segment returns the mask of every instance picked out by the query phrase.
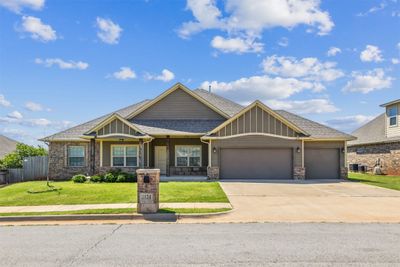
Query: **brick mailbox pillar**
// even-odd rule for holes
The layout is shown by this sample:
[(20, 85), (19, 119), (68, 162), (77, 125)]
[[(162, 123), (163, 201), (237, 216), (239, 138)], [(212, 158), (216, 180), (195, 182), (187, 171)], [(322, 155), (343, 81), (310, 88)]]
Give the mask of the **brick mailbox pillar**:
[(160, 173), (160, 169), (136, 169), (137, 177), (137, 213), (156, 213), (159, 208), (159, 191)]

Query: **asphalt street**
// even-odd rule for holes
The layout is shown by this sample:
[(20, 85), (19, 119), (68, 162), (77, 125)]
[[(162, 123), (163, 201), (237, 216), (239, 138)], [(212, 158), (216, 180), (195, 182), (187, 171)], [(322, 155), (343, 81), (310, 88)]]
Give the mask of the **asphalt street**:
[(253, 266), (400, 266), (400, 224), (330, 224), (326, 223), (294, 224), (281, 223), (251, 224), (177, 224), (155, 223), (149, 224), (100, 225), (30, 226), (12, 226), (0, 227), (0, 266), (112, 266), (175, 265), (230, 266), (234, 265)]

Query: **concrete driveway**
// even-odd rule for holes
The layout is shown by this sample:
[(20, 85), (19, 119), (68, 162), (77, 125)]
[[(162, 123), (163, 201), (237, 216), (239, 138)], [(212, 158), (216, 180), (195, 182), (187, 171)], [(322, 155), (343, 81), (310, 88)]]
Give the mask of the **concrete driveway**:
[(336, 181), (314, 181), (310, 182), (284, 181), (221, 181), (221, 185), (229, 198), (235, 210), (228, 215), (213, 219), (232, 222), (395, 222), (400, 223), (400, 191), (386, 189), (355, 182)]

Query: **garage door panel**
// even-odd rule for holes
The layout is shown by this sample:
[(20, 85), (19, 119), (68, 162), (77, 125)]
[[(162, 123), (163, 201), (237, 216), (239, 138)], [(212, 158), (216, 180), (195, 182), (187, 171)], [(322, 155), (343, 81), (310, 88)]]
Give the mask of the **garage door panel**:
[(244, 148), (240, 149), (236, 148), (225, 148), (221, 150), (221, 178), (228, 179), (292, 179), (292, 149), (279, 149), (275, 148), (265, 149)]
[(306, 179), (339, 179), (340, 175), (339, 174), (340, 159), (339, 156), (339, 149), (332, 148), (328, 148), (324, 149), (323, 148), (319, 149), (305, 149), (305, 161), (306, 175)]

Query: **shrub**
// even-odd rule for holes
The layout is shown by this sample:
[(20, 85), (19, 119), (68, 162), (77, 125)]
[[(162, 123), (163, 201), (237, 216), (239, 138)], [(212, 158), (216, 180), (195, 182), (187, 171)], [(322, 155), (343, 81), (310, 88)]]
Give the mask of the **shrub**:
[(95, 175), (91, 177), (90, 180), (91, 182), (98, 183), (103, 182), (103, 177), (100, 175)]
[(72, 181), (75, 183), (85, 183), (86, 181), (86, 176), (81, 174), (77, 174), (79, 175), (75, 175), (72, 177)]
[(116, 182), (117, 177), (112, 173), (110, 172), (108, 173), (106, 173), (104, 177), (104, 181), (109, 183), (113, 183)]
[(135, 173), (127, 173), (126, 176), (126, 182), (137, 182), (137, 177)]
[(126, 175), (124, 174), (119, 174), (117, 177), (116, 182), (119, 183), (126, 182)]

